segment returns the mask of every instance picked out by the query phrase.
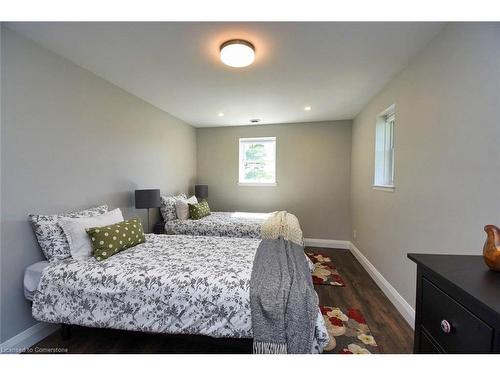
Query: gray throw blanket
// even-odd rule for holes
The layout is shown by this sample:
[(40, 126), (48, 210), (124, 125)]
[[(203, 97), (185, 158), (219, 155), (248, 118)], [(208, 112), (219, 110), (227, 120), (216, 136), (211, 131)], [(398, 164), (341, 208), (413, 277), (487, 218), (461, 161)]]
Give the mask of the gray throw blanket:
[(318, 298), (313, 286), (310, 270), (302, 246), (280, 236), (278, 239), (263, 239), (258, 247), (254, 261), (250, 284), (250, 298), (254, 346), (253, 351), (258, 354), (301, 353), (311, 353), (315, 331), (315, 324), (318, 312)]

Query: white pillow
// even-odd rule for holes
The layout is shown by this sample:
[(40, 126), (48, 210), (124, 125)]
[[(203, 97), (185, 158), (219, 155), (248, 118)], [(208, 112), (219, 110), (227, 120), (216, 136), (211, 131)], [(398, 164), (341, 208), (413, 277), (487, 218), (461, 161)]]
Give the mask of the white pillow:
[(189, 219), (189, 208), (188, 204), (194, 204), (198, 203), (197, 197), (193, 196), (188, 199), (177, 199), (175, 203), (177, 218), (181, 220), (185, 220)]
[(67, 238), (69, 244), (71, 256), (75, 259), (80, 260), (88, 258), (92, 255), (92, 247), (89, 236), (86, 232), (86, 229), (94, 227), (100, 227), (115, 224), (124, 221), (124, 220), (121, 210), (118, 208), (101, 215), (92, 217), (78, 218), (60, 218), (60, 224)]

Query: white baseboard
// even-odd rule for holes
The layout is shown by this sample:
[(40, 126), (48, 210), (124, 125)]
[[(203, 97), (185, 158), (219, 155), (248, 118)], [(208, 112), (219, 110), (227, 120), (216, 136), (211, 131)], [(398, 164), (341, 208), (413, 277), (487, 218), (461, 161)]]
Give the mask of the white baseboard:
[(45, 323), (40, 322), (30, 327), (24, 331), (2, 343), (0, 343), (0, 354), (12, 354), (19, 353), (30, 347), (43, 339), (57, 330), (59, 326), (55, 324)]
[(304, 238), (305, 246), (318, 247), (332, 248), (345, 249), (350, 249), (350, 241), (324, 239), (322, 239)]
[(414, 328), (415, 312), (411, 306), (384, 277), (366, 257), (361, 252), (353, 243), (350, 243), (350, 249), (353, 254), (388, 298), (412, 328)]

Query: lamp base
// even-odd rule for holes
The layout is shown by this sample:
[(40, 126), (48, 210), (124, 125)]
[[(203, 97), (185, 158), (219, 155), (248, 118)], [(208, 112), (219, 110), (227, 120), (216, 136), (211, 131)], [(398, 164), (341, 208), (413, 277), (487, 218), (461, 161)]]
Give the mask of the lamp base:
[(147, 208), (147, 229), (146, 233), (150, 233), (150, 219), (149, 210), (151, 209)]

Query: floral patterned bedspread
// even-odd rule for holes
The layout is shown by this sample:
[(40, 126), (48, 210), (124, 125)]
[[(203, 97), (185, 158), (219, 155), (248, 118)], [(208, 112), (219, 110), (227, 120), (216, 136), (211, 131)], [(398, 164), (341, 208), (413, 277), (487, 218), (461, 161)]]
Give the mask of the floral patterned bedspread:
[(246, 238), (260, 238), (261, 234), (260, 227), (270, 214), (258, 213), (228, 212), (213, 212), (209, 215), (197, 220), (187, 219), (189, 220), (181, 220), (177, 219), (165, 222), (165, 232), (168, 234), (175, 234), (205, 236), (237, 237)]
[[(40, 321), (148, 332), (203, 335), (218, 337), (252, 338), (249, 286), (254, 257), (260, 240), (245, 238), (150, 235), (146, 237), (146, 242), (99, 262), (92, 258), (77, 261), (70, 258), (52, 264), (44, 270), (38, 289), (34, 296), (32, 311), (33, 317)], [(327, 344), (328, 335), (319, 307), (314, 351), (320, 351)]]

